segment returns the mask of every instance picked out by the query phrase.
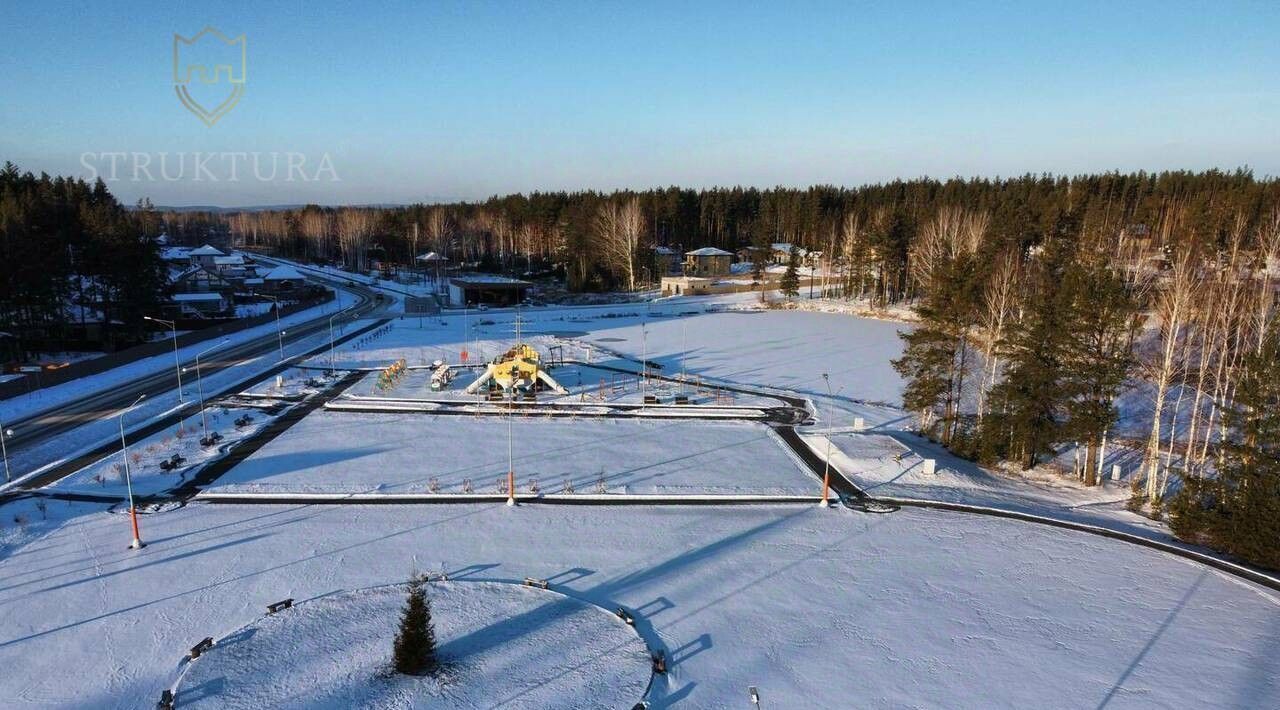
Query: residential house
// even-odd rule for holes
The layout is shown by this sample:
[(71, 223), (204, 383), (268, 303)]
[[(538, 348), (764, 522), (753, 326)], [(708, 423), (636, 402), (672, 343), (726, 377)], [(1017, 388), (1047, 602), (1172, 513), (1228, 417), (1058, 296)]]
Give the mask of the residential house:
[(305, 285), (305, 277), (290, 265), (281, 265), (264, 274), (261, 278), (262, 284), (262, 289), (264, 293), (276, 295), (300, 292)]
[(206, 318), (226, 315), (232, 309), (232, 302), (230, 298), (217, 292), (207, 293), (182, 293), (174, 294), (171, 298), (172, 305), (179, 318)]
[(689, 276), (713, 276), (726, 275), (730, 273), (733, 254), (727, 251), (713, 247), (706, 247), (686, 252), (683, 267), (684, 275)]
[(207, 269), (216, 270), (215, 258), (224, 257), (228, 255), (209, 244), (206, 244), (189, 252), (190, 261)]
[(651, 253), (654, 274), (658, 276), (675, 273), (677, 269), (678, 263), (677, 255), (676, 251), (668, 247), (659, 245), (652, 248)]

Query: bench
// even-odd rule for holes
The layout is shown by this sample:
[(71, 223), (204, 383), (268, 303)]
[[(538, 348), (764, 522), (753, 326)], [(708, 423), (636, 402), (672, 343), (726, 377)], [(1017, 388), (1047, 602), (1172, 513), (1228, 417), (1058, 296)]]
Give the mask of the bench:
[(159, 468), (164, 471), (171, 471), (177, 469), (181, 464), (185, 462), (185, 458), (178, 454), (173, 454), (171, 457), (160, 462)]
[(659, 674), (665, 674), (667, 671), (667, 664), (664, 652), (660, 650), (653, 652), (652, 659), (652, 664), (653, 672)]
[(222, 435), (217, 432), (211, 432), (208, 436), (200, 440), (201, 446), (211, 446), (222, 440)]
[(529, 577), (524, 578), (524, 586), (537, 587), (545, 590), (549, 588), (549, 583), (546, 579), (539, 580)]
[(206, 637), (190, 649), (189, 658), (190, 660), (194, 660), (200, 657), (202, 654), (213, 646), (213, 639), (210, 637)]
[(646, 394), (643, 400), (645, 404), (658, 404), (659, 400), (656, 395), (652, 395)]
[(685, 405), (689, 404), (689, 397), (686, 395), (676, 395), (674, 399), (675, 404), (680, 405)]
[(293, 598), (288, 598), (283, 600), (273, 603), (267, 605), (268, 613), (273, 614), (285, 609), (290, 609), (293, 603)]

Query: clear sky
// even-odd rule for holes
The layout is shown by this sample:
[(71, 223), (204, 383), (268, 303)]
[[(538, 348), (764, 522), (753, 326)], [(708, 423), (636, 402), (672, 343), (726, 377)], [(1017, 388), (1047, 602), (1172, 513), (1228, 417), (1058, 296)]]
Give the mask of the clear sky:
[[(124, 201), (148, 195), (158, 204), (382, 203), (481, 197), (515, 191), (663, 186), (860, 184), (902, 177), (1252, 167), (1258, 175), (1280, 174), (1280, 2), (792, 2), (386, 3), (370, 9), (357, 2), (221, 3), (57, 2), (10, 0), (0, 4), (0, 156), (33, 171), (88, 175), (87, 164), (105, 173), (104, 152), (146, 153), (154, 163), (166, 152), (174, 175), (183, 152), (186, 172), (181, 180), (133, 178), (123, 162), (111, 187)], [(207, 25), (248, 39), (246, 91), (237, 106), (210, 128), (178, 101), (172, 75), (173, 34), (193, 35)], [(264, 176), (274, 151), (281, 166), (276, 180), (231, 179), (225, 166), (193, 180), (195, 153), (258, 153)], [(288, 152), (302, 154), (308, 179), (283, 180)], [(314, 175), (326, 153), (333, 171)]]

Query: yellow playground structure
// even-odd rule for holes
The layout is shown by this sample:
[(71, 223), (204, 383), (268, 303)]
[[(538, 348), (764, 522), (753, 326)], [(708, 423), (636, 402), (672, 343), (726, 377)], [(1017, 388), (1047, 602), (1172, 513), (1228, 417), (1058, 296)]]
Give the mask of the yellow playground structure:
[(534, 391), (538, 383), (559, 394), (568, 394), (567, 390), (562, 386), (542, 367), (539, 353), (532, 346), (522, 343), (517, 345), (487, 365), (484, 373), (466, 388), (465, 392), (472, 395), (491, 382), (505, 390), (516, 389), (522, 391)]

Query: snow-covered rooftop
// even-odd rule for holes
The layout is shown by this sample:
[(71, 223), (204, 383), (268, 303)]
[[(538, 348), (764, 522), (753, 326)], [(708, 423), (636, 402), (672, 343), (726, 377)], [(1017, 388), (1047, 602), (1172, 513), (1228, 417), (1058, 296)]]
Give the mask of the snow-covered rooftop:
[(467, 274), (467, 275), (451, 279), (451, 283), (458, 286), (529, 286), (529, 282), (502, 276), (487, 274)]
[(702, 248), (686, 252), (686, 255), (697, 256), (732, 256), (732, 253), (724, 250), (713, 247), (704, 247)]
[(416, 256), (416, 260), (425, 262), (448, 261), (448, 258), (433, 251)]
[(206, 244), (191, 251), (189, 255), (196, 256), (225, 256), (225, 253), (210, 245)]
[(223, 296), (217, 293), (181, 293), (172, 295), (173, 302), (213, 302), (222, 300)]
[(297, 280), (301, 280), (305, 277), (293, 267), (286, 265), (281, 265), (267, 272), (262, 278), (266, 281)]
[(240, 255), (230, 255), (226, 256), (220, 256), (214, 257), (214, 264), (221, 266), (244, 265), (246, 260)]

